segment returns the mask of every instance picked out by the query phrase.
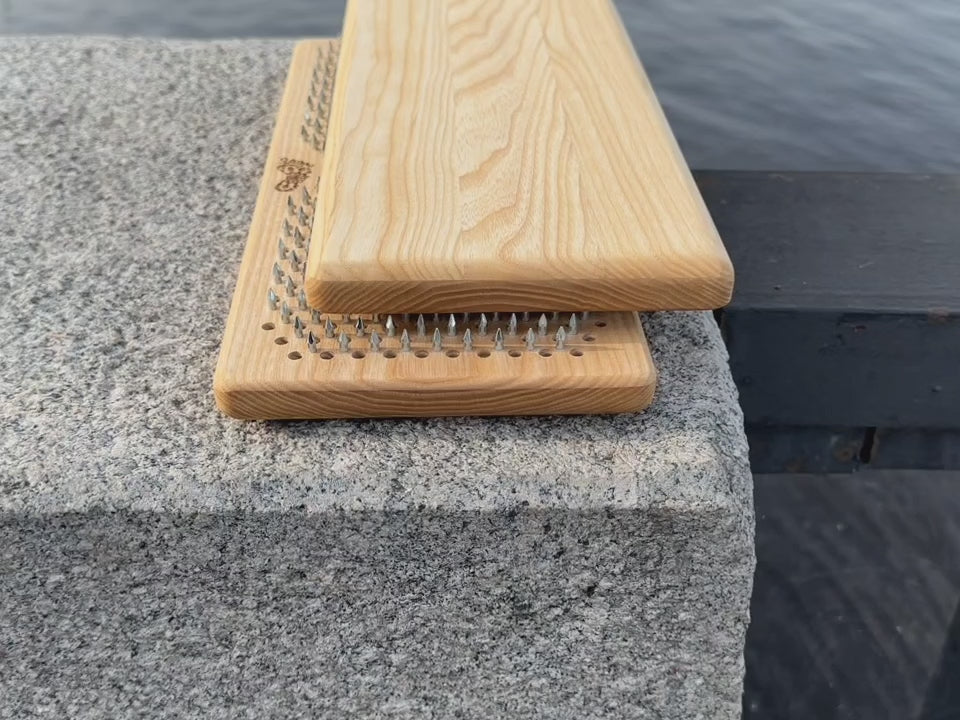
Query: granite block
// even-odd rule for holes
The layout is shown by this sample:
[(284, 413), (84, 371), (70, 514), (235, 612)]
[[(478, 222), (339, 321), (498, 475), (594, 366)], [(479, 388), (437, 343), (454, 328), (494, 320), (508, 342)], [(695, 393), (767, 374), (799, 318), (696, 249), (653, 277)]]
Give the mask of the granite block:
[(0, 717), (532, 717), (739, 718), (743, 643), (754, 562), (752, 488), (741, 416), (718, 330), (707, 313), (654, 314), (643, 318), (661, 379), (655, 403), (643, 414), (606, 417), (243, 423), (219, 415), (210, 390), (214, 365), (292, 44), (280, 41), (190, 42), (103, 39), (5, 38), (0, 40), (4, 90), (0, 95), (0, 324), (6, 340), (0, 355), (0, 705)]

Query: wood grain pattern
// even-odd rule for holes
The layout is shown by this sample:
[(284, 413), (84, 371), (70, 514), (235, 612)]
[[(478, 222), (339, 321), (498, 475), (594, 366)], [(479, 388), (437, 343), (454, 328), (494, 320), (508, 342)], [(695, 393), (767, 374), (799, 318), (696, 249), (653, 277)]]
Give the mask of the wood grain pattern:
[[(319, 57), (321, 65), (331, 43), (309, 40), (296, 48), (265, 169), (215, 375), (214, 390), (218, 405), (230, 416), (247, 419), (267, 419), (599, 413), (638, 411), (650, 404), (657, 374), (636, 312), (593, 314), (560, 352), (554, 347), (553, 334), (570, 316), (550, 317), (546, 334), (538, 337), (534, 351), (527, 349), (521, 337), (528, 327), (536, 327), (539, 312), (520, 322), (520, 334), (506, 337), (503, 351), (493, 348), (493, 332), (507, 328), (507, 317), (491, 321), (487, 335), (479, 336), (478, 316), (458, 317), (460, 334), (469, 326), (476, 335), (472, 352), (463, 348), (462, 337), (443, 336), (441, 351), (432, 350), (433, 315), (428, 317), (428, 335), (416, 336), (415, 319), (396, 316), (397, 334), (387, 338), (384, 317), (363, 316), (367, 326), (361, 338), (353, 325), (359, 315), (315, 314), (309, 307), (301, 309), (298, 298), (303, 282), (303, 267), (294, 267), (289, 251), (297, 251), (295, 232), (304, 233), (302, 245), (309, 245), (310, 205), (302, 200), (303, 188), (315, 189), (322, 155), (310, 136), (302, 137), (305, 98), (313, 92), (312, 76)], [(349, 351), (341, 353), (337, 338), (324, 337), (323, 326), (328, 318), (351, 337)], [(410, 352), (402, 351), (399, 336), (405, 327), (414, 334)], [(379, 353), (371, 347), (369, 333), (375, 329), (384, 338)], [(272, 308), (266, 299), (271, 289), (278, 295), (278, 307)], [(314, 353), (306, 340), (309, 331), (318, 336)], [(290, 168), (309, 168), (305, 177), (296, 177)], [(285, 245), (285, 258), (278, 261), (278, 239)], [(293, 325), (299, 317), (304, 326), (300, 337)], [(289, 234), (283, 231), (284, 220), (296, 228)], [(285, 316), (280, 303), (287, 303), (291, 311)], [(274, 263), (283, 277), (274, 277)]]
[(568, 310), (705, 309), (725, 305), (732, 290), (733, 268), (613, 5), (605, 0), (349, 0), (347, 11), (317, 216), (307, 275), (310, 302), (335, 312), (468, 311), (546, 307)]

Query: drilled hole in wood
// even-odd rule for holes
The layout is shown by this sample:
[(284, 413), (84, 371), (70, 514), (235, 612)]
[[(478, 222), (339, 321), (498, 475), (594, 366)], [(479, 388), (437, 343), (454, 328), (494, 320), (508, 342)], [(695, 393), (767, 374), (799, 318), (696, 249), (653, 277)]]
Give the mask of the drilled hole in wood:
[(593, 335), (589, 334), (584, 336), (584, 341), (589, 342), (594, 342), (597, 338)]
[(397, 357), (397, 353), (392, 350), (388, 350), (383, 352), (383, 354), (385, 358), (390, 359), (394, 359)]
[(268, 323), (265, 323), (261, 326), (263, 330), (268, 331), (272, 330), (276, 327), (274, 323), (266, 322)]
[(292, 360), (300, 360), (303, 356), (298, 352), (295, 351), (288, 354), (288, 358)]
[(477, 351), (477, 356), (481, 358), (489, 358), (491, 354), (490, 351), (486, 350), (482, 350), (478, 352)]
[(329, 360), (333, 359), (334, 355), (332, 352), (326, 351), (322, 351), (324, 352), (319, 353), (319, 357), (324, 360)]
[(606, 327), (607, 325), (607, 323), (603, 321), (597, 321), (595, 324), (596, 327)]
[(522, 353), (518, 350), (510, 350), (508, 353), (510, 357), (518, 358), (522, 356)]
[(582, 350), (577, 349), (573, 349), (570, 353), (573, 357), (582, 357), (584, 354)]
[(429, 356), (429, 352), (425, 350), (419, 350), (414, 353), (417, 358), (422, 358), (420, 359), (426, 358)]
[(448, 358), (457, 358), (460, 356), (460, 352), (459, 352), (455, 350), (449, 350), (445, 353)]
[(287, 339), (283, 337), (277, 337), (274, 342), (279, 345), (284, 345), (288, 343)]
[(547, 350), (540, 350), (538, 354), (542, 357), (547, 358), (551, 357), (553, 353)]
[(358, 350), (356, 350), (352, 352), (351, 356), (355, 359), (362, 359), (366, 356), (365, 352)]

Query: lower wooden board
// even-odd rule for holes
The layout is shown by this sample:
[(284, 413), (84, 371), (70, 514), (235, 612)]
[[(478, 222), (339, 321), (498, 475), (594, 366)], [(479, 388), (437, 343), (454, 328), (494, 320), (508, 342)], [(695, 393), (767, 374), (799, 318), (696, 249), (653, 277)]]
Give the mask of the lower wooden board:
[[(337, 41), (313, 39), (297, 45), (273, 136), (213, 383), (217, 403), (226, 414), (243, 419), (331, 419), (336, 418), (613, 413), (643, 410), (653, 399), (656, 373), (638, 315), (632, 312), (576, 314), (576, 327), (571, 329), (571, 315), (540, 310), (516, 313), (516, 329), (511, 328), (511, 313), (487, 313), (483, 329), (480, 313), (465, 314), (449, 315), (405, 316), (392, 316), (393, 330), (387, 328), (388, 316), (328, 314), (309, 306), (303, 291), (304, 269), (324, 141), (327, 104), (332, 88)], [(561, 326), (568, 333), (560, 348), (556, 340)], [(465, 345), (464, 334), (469, 328), (473, 340)], [(410, 340), (406, 348), (401, 340), (405, 330)]]

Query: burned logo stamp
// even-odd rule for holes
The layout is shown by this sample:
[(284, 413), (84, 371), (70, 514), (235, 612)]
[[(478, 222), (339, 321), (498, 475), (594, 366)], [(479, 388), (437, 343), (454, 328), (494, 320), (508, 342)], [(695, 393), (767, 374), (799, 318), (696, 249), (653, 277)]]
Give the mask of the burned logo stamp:
[(294, 190), (309, 177), (312, 170), (312, 165), (307, 162), (283, 157), (278, 165), (278, 170), (284, 174), (284, 178), (276, 184), (275, 189), (282, 192), (290, 192)]

